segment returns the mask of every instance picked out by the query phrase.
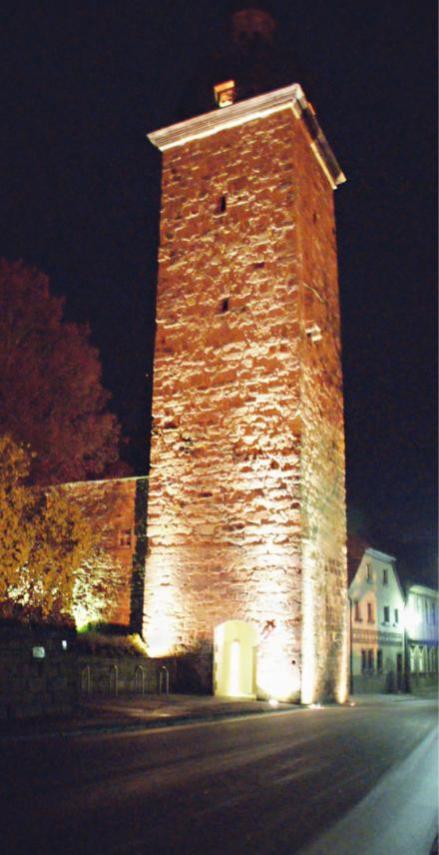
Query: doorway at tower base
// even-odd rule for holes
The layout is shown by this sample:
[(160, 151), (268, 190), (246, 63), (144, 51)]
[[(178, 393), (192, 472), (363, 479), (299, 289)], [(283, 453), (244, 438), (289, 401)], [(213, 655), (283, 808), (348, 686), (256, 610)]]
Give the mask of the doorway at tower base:
[(268, 638), (261, 638), (253, 624), (240, 620), (229, 620), (216, 627), (214, 634), (213, 673), (213, 690), (215, 695), (225, 697), (271, 699), (294, 701), (300, 701), (300, 673), (295, 660), (291, 660), (277, 631)]
[(256, 662), (258, 639), (258, 633), (252, 625), (241, 620), (229, 620), (216, 627), (214, 633), (213, 678), (213, 687), (215, 696), (256, 698)]

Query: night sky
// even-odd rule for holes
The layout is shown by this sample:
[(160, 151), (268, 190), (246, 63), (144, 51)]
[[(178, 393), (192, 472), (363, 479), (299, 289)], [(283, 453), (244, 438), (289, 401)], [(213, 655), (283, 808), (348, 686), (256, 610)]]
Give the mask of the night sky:
[[(146, 133), (198, 112), (199, 94), (221, 39), (231, 3), (177, 1), (112, 3), (18, 3), (3, 14), (1, 91), (3, 103), (0, 256), (23, 260), (46, 271), (56, 292), (66, 296), (66, 317), (91, 324), (92, 339), (101, 351), (105, 380), (128, 441), (122, 453), (139, 475), (146, 470), (147, 422), (159, 207), (160, 156), (145, 138)], [(281, 0), (270, 4), (276, 18), (285, 84), (300, 82), (316, 108), (322, 126), (349, 181), (336, 192), (343, 336), (349, 518), (351, 530), (368, 538), (374, 547), (397, 554), (403, 571), (430, 583), (435, 581), (435, 413), (435, 259), (435, 32), (435, 3), (428, 0), (368, 0), (364, 2)]]

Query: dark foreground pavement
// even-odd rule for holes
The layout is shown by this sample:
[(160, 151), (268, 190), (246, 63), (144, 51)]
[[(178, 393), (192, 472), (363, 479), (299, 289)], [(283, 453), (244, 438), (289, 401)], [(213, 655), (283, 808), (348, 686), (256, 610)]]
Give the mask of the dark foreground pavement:
[(307, 849), (313, 853), (343, 853), (428, 855), (435, 833), (436, 791), (434, 734), (436, 726), (436, 706), (426, 700), (369, 698), (354, 707), (337, 707), (238, 717), (149, 730), (77, 733), (61, 736), (0, 740), (0, 780), (3, 792), (3, 818), (0, 827), (0, 851), (11, 853), (204, 853), (294, 853)]

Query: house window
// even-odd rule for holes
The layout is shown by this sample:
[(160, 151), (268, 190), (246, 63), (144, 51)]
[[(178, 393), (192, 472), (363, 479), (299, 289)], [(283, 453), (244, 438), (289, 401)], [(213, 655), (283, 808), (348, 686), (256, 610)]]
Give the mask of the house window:
[(361, 650), (361, 669), (363, 673), (367, 670), (367, 655), (366, 650)]
[(388, 606), (384, 606), (384, 623), (389, 623), (390, 621), (390, 607)]
[(125, 529), (120, 532), (119, 537), (119, 545), (122, 547), (130, 547), (132, 543), (132, 533), (131, 529)]
[(362, 621), (361, 615), (360, 604), (358, 601), (355, 601), (354, 606), (354, 617), (355, 621), (360, 622)]
[(369, 563), (367, 564), (366, 565), (366, 580), (369, 584), (373, 582), (373, 577), (372, 568), (370, 563)]
[(396, 607), (394, 610), (394, 623), (397, 624), (399, 623), (399, 611)]
[(374, 623), (373, 607), (372, 603), (367, 603), (367, 619), (368, 623)]
[(383, 652), (380, 648), (377, 652), (377, 669), (378, 673), (382, 673), (383, 669)]
[(388, 585), (388, 571), (387, 569), (383, 569), (383, 585)]
[(224, 298), (221, 303), (221, 313), (226, 313), (229, 309), (229, 298), (227, 297), (228, 298)]
[(373, 672), (374, 668), (374, 653), (373, 649), (369, 649), (368, 652), (368, 668), (369, 672)]

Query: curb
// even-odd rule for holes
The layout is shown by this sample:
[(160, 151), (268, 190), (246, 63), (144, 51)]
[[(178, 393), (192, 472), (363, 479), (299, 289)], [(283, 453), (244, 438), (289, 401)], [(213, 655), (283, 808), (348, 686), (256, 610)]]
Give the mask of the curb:
[(196, 715), (192, 714), (166, 717), (159, 717), (140, 721), (128, 722), (93, 724), (67, 729), (51, 730), (22, 734), (12, 734), (0, 733), (0, 742), (33, 741), (41, 739), (66, 739), (70, 737), (76, 738), (90, 735), (118, 733), (171, 728), (183, 725), (191, 725), (199, 723), (209, 723), (231, 719), (271, 715), (280, 715), (299, 711), (307, 708), (298, 705), (287, 709), (236, 710), (232, 711)]

